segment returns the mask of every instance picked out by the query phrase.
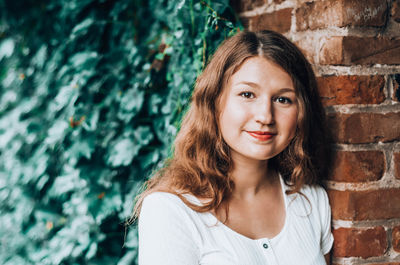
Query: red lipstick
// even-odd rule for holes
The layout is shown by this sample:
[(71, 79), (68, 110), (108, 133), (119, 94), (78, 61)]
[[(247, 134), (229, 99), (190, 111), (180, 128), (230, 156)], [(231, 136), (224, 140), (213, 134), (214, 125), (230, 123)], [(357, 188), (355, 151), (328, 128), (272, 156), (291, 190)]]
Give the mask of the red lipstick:
[(259, 140), (260, 141), (266, 141), (270, 139), (275, 135), (276, 135), (275, 133), (259, 131), (247, 131), (247, 133), (253, 137)]

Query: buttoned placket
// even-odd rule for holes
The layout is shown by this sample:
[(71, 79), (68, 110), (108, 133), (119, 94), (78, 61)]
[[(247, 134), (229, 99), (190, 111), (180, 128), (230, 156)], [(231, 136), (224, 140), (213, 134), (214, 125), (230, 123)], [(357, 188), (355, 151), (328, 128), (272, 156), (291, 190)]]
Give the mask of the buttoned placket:
[(268, 239), (259, 239), (257, 243), (266, 261), (266, 264), (271, 265), (278, 265), (278, 263), (273, 250), (273, 247), (270, 240)]

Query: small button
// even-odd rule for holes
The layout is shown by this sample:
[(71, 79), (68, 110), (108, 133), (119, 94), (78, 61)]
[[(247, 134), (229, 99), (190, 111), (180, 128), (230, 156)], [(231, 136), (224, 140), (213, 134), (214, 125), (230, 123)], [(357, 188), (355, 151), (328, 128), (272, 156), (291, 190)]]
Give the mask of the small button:
[(268, 244), (264, 243), (263, 246), (266, 250), (268, 248)]

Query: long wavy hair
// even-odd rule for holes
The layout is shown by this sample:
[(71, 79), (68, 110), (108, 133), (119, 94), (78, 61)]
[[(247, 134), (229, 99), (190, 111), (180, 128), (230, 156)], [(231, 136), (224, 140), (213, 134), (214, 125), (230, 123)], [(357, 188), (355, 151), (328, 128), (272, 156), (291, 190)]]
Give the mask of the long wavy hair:
[[(136, 203), (131, 221), (138, 219), (143, 200), (148, 194), (158, 191), (170, 192), (179, 196), (186, 205), (198, 212), (205, 212), (219, 209), (230, 197), (234, 188), (234, 183), (229, 174), (233, 167), (229, 146), (225, 142), (221, 134), (218, 123), (219, 112), (217, 104), (225, 84), (247, 58), (260, 56), (281, 66), (292, 78), (297, 95), (299, 110), (297, 127), (295, 136), (285, 150), (269, 160), (269, 164), (280, 173), (286, 184), (292, 188), (287, 193), (294, 193), (299, 192), (303, 185), (322, 184), (322, 180), (326, 173), (327, 163), (329, 155), (325, 126), (324, 110), (319, 98), (315, 76), (311, 66), (299, 49), (281, 34), (271, 31), (263, 31), (257, 32), (243, 31), (224, 41), (217, 50), (201, 75), (197, 78), (190, 107), (182, 122), (181, 128), (174, 142), (174, 156), (166, 162), (164, 167), (145, 183), (144, 191), (136, 199)], [(191, 194), (199, 198), (205, 199), (201, 206), (189, 201), (184, 194)]]

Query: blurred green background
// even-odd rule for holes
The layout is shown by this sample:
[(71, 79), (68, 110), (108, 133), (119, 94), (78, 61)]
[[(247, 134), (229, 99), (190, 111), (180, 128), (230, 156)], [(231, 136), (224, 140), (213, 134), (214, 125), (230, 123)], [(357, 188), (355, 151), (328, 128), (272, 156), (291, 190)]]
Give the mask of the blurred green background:
[(35, 264), (137, 264), (137, 232), (135, 226), (125, 229), (125, 222), (132, 212), (134, 199), (143, 183), (171, 152), (171, 144), (179, 126), (179, 122), (187, 106), (195, 78), (202, 70), (206, 61), (221, 41), (241, 28), (228, 0), (203, 1), (195, 0), (51, 0), (0, 0), (0, 264), (12, 265)]

